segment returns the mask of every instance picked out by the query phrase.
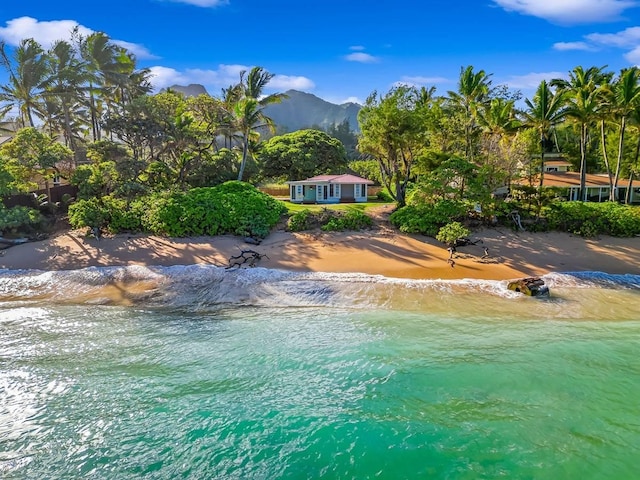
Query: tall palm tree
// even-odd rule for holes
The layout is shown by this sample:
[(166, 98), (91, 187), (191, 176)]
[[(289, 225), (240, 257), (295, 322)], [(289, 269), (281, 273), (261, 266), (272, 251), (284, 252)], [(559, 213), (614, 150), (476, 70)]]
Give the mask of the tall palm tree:
[(635, 151), (631, 164), (629, 167), (629, 175), (625, 198), (625, 203), (628, 204), (631, 202), (631, 196), (634, 176), (640, 169), (640, 161), (639, 163), (640, 155), (640, 107), (631, 112), (629, 117), (630, 123), (637, 131), (637, 139)]
[(9, 76), (9, 84), (0, 86), (0, 101), (6, 102), (9, 108), (15, 107), (19, 110), (22, 127), (35, 127), (34, 116), (39, 114), (41, 98), (47, 76), (47, 58), (41, 45), (30, 37), (21, 41), (14, 51), (12, 58), (8, 55), (5, 42), (0, 42), (0, 63), (5, 69)]
[(474, 133), (476, 130), (476, 118), (478, 109), (480, 105), (488, 101), (491, 87), (491, 75), (482, 70), (474, 73), (473, 66), (468, 66), (465, 68), (462, 66), (458, 83), (458, 91), (448, 91), (450, 103), (456, 108), (461, 110), (465, 118), (464, 134), (465, 140), (465, 156), (469, 161), (473, 161), (474, 154), (473, 141)]
[(567, 94), (567, 105), (566, 116), (574, 120), (580, 128), (580, 151), (581, 155), (580, 168), (580, 199), (585, 202), (587, 198), (586, 178), (587, 164), (587, 146), (590, 128), (598, 117), (599, 111), (603, 104), (601, 100), (604, 91), (598, 88), (612, 76), (609, 72), (603, 72), (604, 67), (591, 67), (585, 70), (582, 66), (578, 66), (571, 71), (568, 80), (562, 79), (555, 79), (551, 81), (551, 85), (556, 87)]
[(72, 44), (61, 40), (54, 43), (48, 53), (49, 74), (46, 83), (46, 91), (44, 95), (47, 98), (54, 98), (55, 103), (61, 108), (63, 121), (62, 126), (66, 145), (70, 147), (72, 151), (76, 151), (76, 139), (80, 137), (77, 130), (73, 128), (74, 124), (72, 113), (78, 110), (77, 106), (84, 100), (82, 88), (86, 70), (81, 60), (76, 57)]
[(565, 103), (566, 95), (563, 91), (555, 92), (550, 89), (546, 80), (542, 80), (537, 89), (532, 100), (524, 99), (528, 109), (523, 112), (525, 123), (528, 127), (534, 128), (538, 132), (540, 141), (540, 170), (539, 187), (542, 188), (544, 177), (544, 165), (545, 147), (553, 127), (563, 119), (566, 113)]
[(610, 200), (615, 201), (618, 184), (620, 177), (620, 171), (623, 158), (625, 133), (628, 119), (631, 114), (640, 108), (640, 71), (636, 66), (622, 70), (617, 80), (613, 85), (613, 90), (614, 104), (613, 108), (615, 117), (619, 119), (619, 131), (618, 152), (617, 161), (613, 183), (610, 193)]
[(97, 100), (104, 91), (104, 87), (107, 78), (118, 74), (116, 58), (117, 54), (115, 45), (111, 43), (109, 37), (100, 31), (84, 37), (75, 32), (79, 46), (79, 52), (86, 64), (88, 85), (87, 85), (89, 108), (91, 119), (92, 136), (94, 140), (100, 140), (101, 136), (99, 121)]
[(240, 74), (240, 81), (237, 87), (232, 87), (235, 103), (233, 110), (235, 127), (242, 138), (242, 158), (238, 174), (238, 180), (242, 180), (244, 173), (249, 148), (250, 138), (259, 135), (259, 130), (265, 127), (272, 131), (276, 131), (273, 121), (263, 113), (263, 109), (268, 105), (280, 102), (288, 96), (279, 93), (263, 96), (264, 89), (274, 75), (266, 71), (261, 67), (254, 67), (248, 73), (244, 70)]
[(477, 122), (483, 133), (484, 140), (483, 145), (483, 154), (484, 160), (482, 166), (487, 176), (486, 180), (491, 187), (498, 187), (506, 179), (508, 183), (515, 169), (515, 160), (509, 151), (511, 141), (522, 126), (522, 122), (516, 117), (515, 100), (509, 100), (500, 97), (492, 98), (488, 104), (484, 104), (477, 112)]

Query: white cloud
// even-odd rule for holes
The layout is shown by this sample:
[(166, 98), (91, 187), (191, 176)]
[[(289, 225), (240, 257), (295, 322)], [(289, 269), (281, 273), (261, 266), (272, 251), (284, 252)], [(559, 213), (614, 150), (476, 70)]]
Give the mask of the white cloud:
[[(79, 24), (73, 20), (39, 21), (31, 17), (26, 16), (6, 21), (6, 27), (0, 27), (0, 39), (3, 39), (8, 45), (17, 46), (23, 39), (32, 38), (41, 45), (45, 49), (50, 48), (56, 41), (63, 40), (70, 40), (72, 31), (77, 28), (79, 33), (83, 36), (88, 36), (95, 32), (91, 29)], [(137, 59), (152, 59), (157, 57), (151, 54), (145, 46), (115, 39), (111, 39), (112, 42), (125, 48), (135, 55)]]
[(287, 90), (292, 89), (305, 91), (312, 90), (315, 86), (314, 82), (307, 78), (302, 76), (275, 75), (268, 84), (268, 88), (273, 88), (279, 90)]
[(562, 72), (543, 72), (537, 73), (533, 72), (525, 75), (509, 77), (505, 82), (509, 88), (522, 89), (534, 89), (538, 87), (542, 80), (546, 80), (549, 81), (556, 78), (566, 78), (568, 73)]
[(190, 83), (196, 83), (189, 80), (188, 76), (174, 69), (160, 66), (154, 66), (149, 69), (151, 74), (150, 82), (153, 85), (154, 91), (158, 91), (176, 84), (181, 85), (186, 85)]
[(451, 83), (451, 81), (443, 77), (435, 77), (413, 76), (403, 76), (400, 81), (394, 83), (394, 85), (423, 86), (433, 86), (434, 84)]
[(118, 40), (110, 40), (115, 44), (126, 49), (131, 53), (134, 54), (137, 60), (143, 60), (156, 59), (160, 57), (152, 54), (147, 48), (142, 45), (136, 44), (129, 42)]
[(357, 52), (346, 55), (344, 58), (349, 61), (357, 62), (362, 63), (375, 63), (379, 61), (378, 58), (366, 53), (362, 52)]
[(228, 0), (169, 0), (175, 3), (183, 3), (195, 6), (208, 8), (209, 7), (215, 7), (228, 4)]
[(360, 99), (359, 98), (354, 96), (351, 96), (339, 102), (340, 105), (348, 103), (353, 103), (362, 105), (364, 102)]
[(555, 23), (566, 24), (591, 23), (599, 23), (617, 20), (625, 10), (638, 5), (635, 0), (492, 0), (498, 5), (508, 11), (512, 11), (541, 18)]
[(617, 33), (605, 34), (595, 33), (584, 36), (589, 40), (602, 45), (625, 48), (623, 47), (633, 47), (640, 44), (640, 27), (631, 27)]
[(637, 66), (640, 66), (640, 46), (638, 46), (626, 54), (623, 57), (631, 63)]
[(72, 31), (77, 27), (80, 34), (85, 36), (94, 32), (92, 30), (80, 25), (76, 21), (70, 20), (48, 21), (39, 21), (31, 17), (26, 16), (6, 21), (6, 27), (0, 27), (0, 36), (8, 45), (17, 46), (23, 39), (32, 38), (45, 48), (51, 47), (53, 43), (59, 40), (66, 40), (70, 39)]
[(356, 45), (352, 46), (350, 46), (349, 49), (353, 51), (362, 51), (366, 48), (364, 46)]
[(575, 42), (558, 42), (553, 45), (553, 49), (560, 51), (569, 51), (573, 50), (588, 51), (593, 51), (594, 47), (585, 42), (577, 41)]
[[(181, 72), (172, 68), (157, 66), (149, 68), (152, 75), (151, 82), (155, 91), (175, 85), (201, 84), (205, 86), (210, 95), (218, 96), (222, 89), (238, 83), (240, 78), (240, 72), (249, 71), (252, 67), (240, 65), (219, 65), (218, 70), (189, 69)], [(314, 82), (307, 78), (302, 76), (275, 75), (268, 84), (266, 89), (279, 91), (293, 89), (307, 91), (316, 87)]]

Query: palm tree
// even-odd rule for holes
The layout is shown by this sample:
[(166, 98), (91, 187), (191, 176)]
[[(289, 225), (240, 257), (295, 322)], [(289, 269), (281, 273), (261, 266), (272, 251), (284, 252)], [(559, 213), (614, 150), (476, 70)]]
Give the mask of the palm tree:
[(561, 79), (555, 79), (551, 81), (551, 85), (557, 87), (562, 91), (566, 93), (568, 102), (566, 112), (566, 116), (573, 119), (578, 125), (580, 130), (580, 151), (581, 155), (580, 168), (580, 199), (585, 202), (587, 198), (586, 179), (586, 172), (587, 146), (590, 128), (598, 117), (599, 111), (603, 104), (601, 100), (603, 92), (599, 87), (611, 77), (610, 73), (603, 72), (604, 67), (591, 67), (585, 70), (582, 66), (578, 66), (571, 71), (569, 80)]
[(610, 200), (615, 202), (617, 188), (620, 177), (620, 171), (623, 158), (625, 133), (627, 124), (627, 120), (632, 113), (640, 108), (640, 71), (636, 66), (622, 70), (617, 80), (613, 85), (613, 90), (614, 104), (613, 108), (615, 117), (619, 118), (619, 136), (617, 161), (613, 183), (610, 193)]
[(79, 46), (79, 52), (85, 63), (87, 70), (89, 111), (91, 118), (92, 138), (99, 141), (101, 137), (97, 102), (97, 98), (104, 92), (104, 86), (108, 78), (118, 75), (116, 57), (117, 57), (116, 46), (110, 42), (109, 36), (101, 32), (97, 32), (92, 34), (87, 37), (83, 37), (76, 32)]
[(516, 116), (515, 100), (508, 100), (504, 98), (496, 97), (477, 111), (477, 121), (484, 134), (483, 151), (484, 155), (483, 168), (487, 176), (486, 180), (491, 188), (500, 186), (505, 179), (510, 183), (510, 178), (515, 168), (515, 161), (509, 150), (513, 138), (522, 125)]
[(31, 127), (35, 126), (33, 115), (39, 115), (41, 98), (47, 76), (47, 58), (41, 45), (31, 38), (22, 40), (14, 52), (13, 58), (10, 58), (6, 50), (5, 42), (0, 42), (0, 63), (5, 69), (9, 75), (9, 84), (0, 86), (0, 101), (6, 101), (9, 108), (14, 107), (18, 108), (22, 127)]
[(80, 137), (73, 127), (72, 113), (78, 110), (77, 106), (84, 101), (82, 87), (86, 70), (83, 64), (76, 56), (71, 44), (63, 40), (55, 42), (48, 52), (49, 75), (46, 81), (46, 88), (45, 99), (53, 98), (48, 107), (53, 103), (61, 108), (63, 121), (62, 126), (66, 144), (75, 152), (76, 148), (76, 139)]
[(537, 89), (532, 100), (524, 99), (528, 109), (524, 113), (525, 125), (534, 129), (538, 132), (540, 140), (540, 169), (539, 188), (542, 188), (544, 176), (544, 163), (545, 147), (552, 129), (559, 122), (563, 119), (566, 113), (565, 103), (566, 95), (563, 91), (555, 92), (550, 89), (546, 80), (542, 80)]
[(629, 169), (629, 175), (625, 199), (625, 203), (629, 204), (631, 200), (631, 196), (634, 177), (640, 167), (639, 159), (640, 157), (640, 107), (631, 112), (629, 119), (631, 120), (630, 124), (636, 129), (638, 137), (636, 144), (635, 153)]
[(473, 66), (462, 67), (458, 83), (458, 91), (448, 91), (450, 103), (456, 108), (461, 110), (465, 117), (464, 135), (465, 139), (465, 156), (469, 161), (473, 161), (473, 138), (476, 127), (475, 123), (477, 111), (479, 106), (487, 101), (490, 93), (491, 82), (490, 77), (492, 75), (487, 75), (483, 69), (477, 72), (473, 72)]
[(264, 107), (270, 104), (278, 103), (288, 96), (278, 93), (262, 97), (264, 88), (274, 75), (260, 67), (253, 67), (248, 74), (245, 70), (240, 73), (240, 83), (230, 91), (231, 97), (235, 100), (233, 110), (235, 128), (242, 138), (242, 158), (238, 174), (238, 181), (242, 180), (249, 148), (250, 137), (259, 136), (259, 130), (265, 127), (272, 131), (276, 131), (272, 120), (263, 113)]

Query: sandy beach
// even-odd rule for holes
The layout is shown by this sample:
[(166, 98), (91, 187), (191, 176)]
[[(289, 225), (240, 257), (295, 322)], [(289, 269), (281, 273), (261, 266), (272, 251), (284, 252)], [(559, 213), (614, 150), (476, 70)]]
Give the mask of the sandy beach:
[[(597, 271), (615, 274), (640, 274), (640, 239), (605, 237), (589, 239), (558, 232), (546, 233), (513, 232), (507, 229), (487, 229), (476, 232), (472, 237), (476, 244), (457, 248), (453, 268), (448, 261), (449, 253), (444, 245), (427, 236), (402, 234), (390, 228), (378, 228), (368, 231), (327, 233), (318, 231), (310, 233), (293, 233), (281, 230), (272, 233), (258, 245), (247, 244), (241, 237), (229, 236), (186, 238), (167, 238), (145, 235), (122, 234), (95, 239), (84, 230), (66, 230), (45, 240), (14, 246), (0, 252), (0, 269), (70, 270), (94, 266), (211, 264), (228, 267), (230, 257), (238, 255), (244, 250), (252, 250), (264, 256), (256, 265), (261, 267), (299, 271), (330, 272), (355, 272), (399, 278), (424, 279), (458, 279), (467, 278), (500, 280), (556, 272)], [(484, 258), (486, 247), (490, 256)]]

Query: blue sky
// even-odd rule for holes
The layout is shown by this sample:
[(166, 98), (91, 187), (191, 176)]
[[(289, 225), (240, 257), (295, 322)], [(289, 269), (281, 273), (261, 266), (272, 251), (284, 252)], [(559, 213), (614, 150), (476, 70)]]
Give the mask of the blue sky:
[[(576, 66), (605, 66), (617, 73), (621, 68), (640, 64), (640, 0), (376, 0), (272, 1), (240, 0), (116, 0), (91, 5), (85, 0), (43, 0), (11, 1), (3, 0), (0, 9), (0, 39), (11, 47), (24, 38), (34, 38), (47, 48), (56, 39), (68, 39), (72, 28), (78, 25), (83, 32), (101, 31), (136, 54), (139, 66), (151, 69), (154, 75), (152, 81), (156, 89), (176, 84), (202, 83), (212, 95), (219, 95), (222, 88), (238, 82), (240, 71), (259, 65), (275, 75), (267, 93), (291, 88), (308, 92), (335, 103), (353, 101), (362, 103), (373, 90), (384, 94), (397, 83), (435, 86), (439, 95), (455, 89), (461, 67), (469, 65), (490, 74), (494, 85), (506, 84), (530, 98), (541, 80), (565, 76)], [(0, 70), (0, 83), (6, 82), (6, 73)]]

